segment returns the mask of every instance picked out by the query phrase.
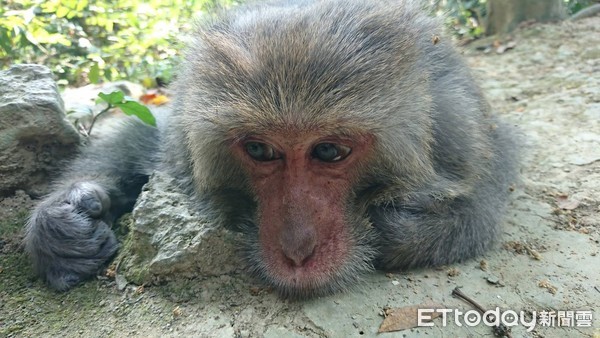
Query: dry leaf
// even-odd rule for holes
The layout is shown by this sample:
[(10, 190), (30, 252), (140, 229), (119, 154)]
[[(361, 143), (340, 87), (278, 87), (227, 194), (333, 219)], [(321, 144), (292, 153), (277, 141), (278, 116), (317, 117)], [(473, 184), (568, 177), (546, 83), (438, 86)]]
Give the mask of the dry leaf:
[(157, 95), (157, 96), (149, 101), (149, 104), (156, 105), (161, 105), (166, 103), (169, 102), (169, 98), (167, 96), (163, 95)]
[(147, 104), (158, 95), (156, 92), (149, 92), (145, 94), (144, 94), (140, 97), (140, 101), (145, 104)]
[(157, 92), (152, 91), (145, 94), (140, 97), (140, 101), (145, 104), (158, 105), (156, 106), (161, 105), (166, 103), (169, 102), (169, 98), (166, 96)]
[(508, 41), (507, 43), (497, 45), (496, 48), (496, 52), (499, 54), (505, 53), (508, 50), (512, 49), (516, 47), (516, 42), (512, 41)]
[(460, 270), (454, 267), (447, 270), (447, 275), (450, 277), (455, 277), (459, 275), (460, 275)]
[(555, 295), (557, 292), (557, 288), (551, 284), (549, 280), (543, 280), (539, 282), (538, 281), (538, 286), (547, 289), (551, 294)]
[(106, 270), (106, 274), (105, 272), (106, 277), (113, 278), (115, 278), (116, 274), (116, 268), (115, 264), (111, 264)]
[(533, 257), (536, 260), (542, 260), (542, 258), (541, 254), (537, 251), (533, 249), (527, 245), (525, 248), (529, 255)]
[(557, 205), (560, 209), (567, 210), (572, 210), (576, 209), (579, 205), (580, 202), (578, 200), (570, 199), (569, 200), (568, 195), (560, 195), (556, 197), (556, 201)]
[[(430, 303), (428, 304), (424, 304), (411, 306), (400, 308), (393, 308), (385, 309), (385, 317), (378, 331), (379, 333), (388, 332), (399, 331), (418, 327), (418, 309), (439, 309), (444, 308), (444, 306), (436, 303)], [(438, 312), (426, 312), (427, 315), (433, 319), (442, 315)]]
[(482, 271), (486, 271), (488, 267), (488, 265), (487, 261), (483, 260), (481, 260), (479, 264), (479, 266)]

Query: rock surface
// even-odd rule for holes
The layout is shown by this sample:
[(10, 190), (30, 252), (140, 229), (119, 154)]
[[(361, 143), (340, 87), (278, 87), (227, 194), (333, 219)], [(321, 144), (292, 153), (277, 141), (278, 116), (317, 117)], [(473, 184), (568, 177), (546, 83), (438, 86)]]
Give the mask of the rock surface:
[(74, 154), (80, 141), (79, 135), (65, 117), (63, 103), (50, 70), (44, 66), (27, 64), (13, 66), (7, 70), (0, 72), (0, 196), (5, 196), (13, 193), (17, 189), (22, 189), (31, 195), (38, 196), (47, 193), (49, 173), (56, 172), (61, 162)]
[(194, 211), (194, 206), (188, 195), (178, 188), (168, 174), (156, 171), (145, 186), (129, 219), (123, 223), (129, 223), (129, 233), (121, 250), (119, 271), (125, 275), (126, 279), (139, 284), (184, 277), (212, 276), (232, 273), (242, 266), (235, 244), (238, 235), (209, 222)]

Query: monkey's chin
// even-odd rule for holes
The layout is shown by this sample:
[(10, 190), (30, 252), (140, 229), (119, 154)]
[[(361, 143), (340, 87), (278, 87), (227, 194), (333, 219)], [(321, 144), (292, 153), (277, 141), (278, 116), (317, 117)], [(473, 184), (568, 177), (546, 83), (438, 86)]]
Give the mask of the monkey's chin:
[(314, 262), (305, 266), (297, 267), (291, 266), (283, 262), (256, 263), (250, 264), (252, 273), (274, 288), (279, 294), (283, 298), (294, 300), (299, 300), (330, 295), (336, 293), (346, 291), (353, 287), (358, 285), (360, 280), (363, 275), (374, 270), (370, 260), (365, 258), (371, 256), (366, 253), (355, 253), (357, 254), (346, 256), (343, 262), (338, 261), (333, 263), (329, 259), (327, 266), (319, 266)]

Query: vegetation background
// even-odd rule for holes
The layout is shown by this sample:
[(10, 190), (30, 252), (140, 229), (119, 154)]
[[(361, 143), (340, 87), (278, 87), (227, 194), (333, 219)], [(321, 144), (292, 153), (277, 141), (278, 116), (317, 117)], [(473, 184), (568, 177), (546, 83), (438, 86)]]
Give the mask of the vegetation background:
[[(142, 83), (148, 87), (154, 86), (157, 78), (169, 82), (173, 76), (187, 35), (193, 30), (194, 22), (210, 16), (217, 8), (225, 8), (240, 4), (242, 0), (33, 0), (0, 0), (0, 70), (17, 63), (32, 63), (43, 64), (51, 68), (62, 86), (80, 86), (85, 84), (124, 79)], [(486, 0), (422, 0), (424, 4), (431, 6), (433, 15), (445, 15), (447, 25), (457, 39), (475, 39), (485, 34), (482, 22), (486, 16)], [(557, 0), (565, 2), (569, 13), (574, 13), (591, 4), (594, 0)]]

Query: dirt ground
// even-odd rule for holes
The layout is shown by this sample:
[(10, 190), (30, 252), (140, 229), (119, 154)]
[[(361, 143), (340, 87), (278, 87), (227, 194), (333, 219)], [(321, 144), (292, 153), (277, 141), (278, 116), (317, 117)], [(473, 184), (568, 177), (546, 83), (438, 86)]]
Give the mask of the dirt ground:
[[(128, 286), (120, 292), (114, 280), (102, 276), (67, 293), (54, 293), (35, 279), (20, 245), (22, 223), (32, 202), (23, 194), (0, 201), (0, 337), (158, 337), (181, 336), (210, 337), (368, 337), (376, 335), (386, 307), (396, 308), (432, 302), (463, 311), (473, 309), (470, 305), (450, 294), (457, 285), (485, 308), (522, 311), (529, 317), (542, 311), (591, 311), (593, 318), (589, 327), (575, 326), (549, 327), (538, 325), (529, 333), (523, 324), (512, 328), (512, 337), (600, 337), (600, 171), (600, 16), (575, 22), (527, 27), (514, 35), (515, 48), (502, 53), (485, 54), (470, 47), (464, 51), (493, 107), (502, 117), (518, 127), (523, 137), (522, 181), (515, 189), (502, 240), (497, 249), (476, 260), (440, 268), (389, 274), (377, 273), (368, 276), (360, 287), (350, 292), (303, 302), (291, 302), (281, 299), (242, 273), (173, 282), (160, 286)], [(439, 317), (432, 326), (379, 334), (383, 337), (492, 337), (492, 329), (483, 325), (472, 327), (452, 321), (445, 327)]]

